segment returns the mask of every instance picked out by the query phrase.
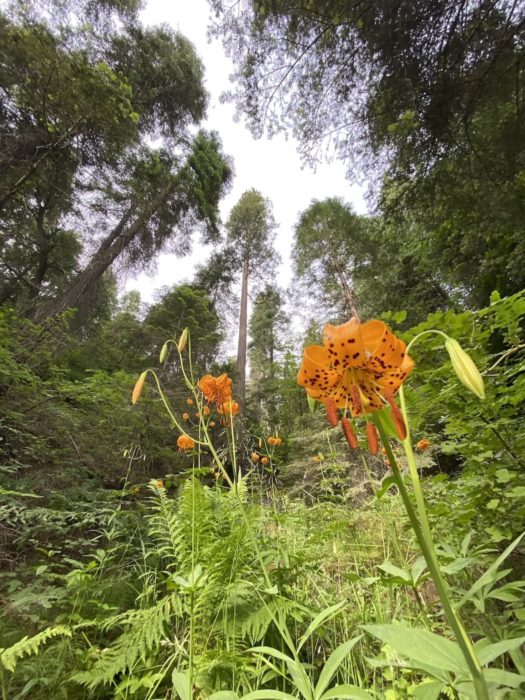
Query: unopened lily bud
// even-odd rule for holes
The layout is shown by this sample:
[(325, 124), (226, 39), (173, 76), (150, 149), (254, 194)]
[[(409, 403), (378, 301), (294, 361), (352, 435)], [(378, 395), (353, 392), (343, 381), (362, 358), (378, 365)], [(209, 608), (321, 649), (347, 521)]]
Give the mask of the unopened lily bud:
[(165, 342), (163, 346), (162, 347), (159, 358), (159, 362), (162, 364), (166, 359), (168, 352), (168, 342)]
[(145, 370), (140, 376), (136, 383), (133, 392), (131, 401), (134, 406), (138, 401), (142, 392), (145, 381), (148, 371), (149, 370)]
[(190, 330), (186, 327), (183, 331), (178, 342), (177, 346), (179, 353), (182, 353), (186, 347), (188, 339), (189, 331)]
[(452, 338), (448, 337), (445, 343), (445, 347), (450, 357), (454, 371), (463, 385), (481, 399), (485, 399), (485, 392), (483, 379), (477, 367), (471, 358), (462, 348), (458, 341)]

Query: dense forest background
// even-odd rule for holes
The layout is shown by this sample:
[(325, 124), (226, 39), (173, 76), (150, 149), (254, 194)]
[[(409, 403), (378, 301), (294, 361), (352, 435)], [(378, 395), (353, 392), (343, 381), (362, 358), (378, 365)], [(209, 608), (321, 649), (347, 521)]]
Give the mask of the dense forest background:
[[(169, 27), (142, 27), (137, 0), (52, 0), (3, 4), (0, 13), (0, 668), (2, 700), (25, 698), (309, 698), (477, 698), (456, 667), (400, 652), (395, 639), (362, 628), (400, 620), (450, 641), (436, 588), (411, 531), (385, 455), (349, 449), (341, 429), (329, 426), (323, 406), (314, 406), (296, 380), (304, 346), (321, 342), (322, 324), (379, 317), (407, 342), (434, 327), (460, 341), (484, 376), (486, 397), (482, 403), (458, 381), (439, 336), (429, 335), (411, 352), (417, 366), (405, 389), (413, 442), (439, 561), (474, 643), (499, 649), (486, 655), (490, 698), (524, 698), (523, 546), (518, 540), (525, 521), (524, 357), (525, 272), (525, 7), (505, 0), (364, 0), (210, 1), (210, 32), (221, 39), (236, 68), (229, 99), (255, 135), (293, 133), (307, 165), (329, 156), (343, 161), (349, 178), (370, 181), (370, 215), (360, 216), (340, 197), (315, 200), (299, 215), (292, 245), (293, 281), (289, 290), (278, 287), (273, 204), (255, 188), (246, 190), (223, 222), (218, 209), (234, 178), (235, 164), (222, 147), (220, 134), (201, 129), (209, 100), (204, 85), (205, 68), (190, 41)], [(182, 256), (201, 243), (214, 247), (186, 283), (159, 290), (155, 302), (145, 304), (137, 292), (122, 293), (122, 275), (151, 269), (162, 252)], [(236, 418), (202, 413), (184, 379), (189, 369), (195, 385), (204, 374), (232, 376)], [(198, 441), (205, 420), (211, 444), (190, 453), (177, 443), (179, 424)], [(135, 406), (130, 398), (138, 376), (147, 368), (156, 372)], [(176, 343), (188, 328), (191, 352), (191, 367), (181, 364)], [(335, 679), (353, 689), (327, 696), (327, 686)], [(346, 645), (329, 678), (325, 672), (334, 651)], [(287, 662), (291, 629), (296, 656)]]

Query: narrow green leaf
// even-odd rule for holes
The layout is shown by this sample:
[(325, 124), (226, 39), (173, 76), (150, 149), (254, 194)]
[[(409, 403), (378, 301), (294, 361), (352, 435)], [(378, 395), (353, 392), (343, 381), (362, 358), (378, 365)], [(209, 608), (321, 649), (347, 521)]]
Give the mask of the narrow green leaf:
[(346, 600), (326, 608), (317, 615), (314, 618), (308, 627), (306, 631), (299, 640), (297, 649), (300, 650), (301, 648), (311, 635), (319, 627), (326, 621), (334, 617), (342, 608), (346, 606)]
[(337, 647), (328, 658), (319, 677), (314, 694), (315, 700), (320, 700), (321, 697), (341, 664), (356, 644), (362, 639), (363, 635), (361, 635), (353, 639), (347, 641)]
[(210, 696), (209, 696), (208, 700), (239, 700), (238, 694), (233, 691), (225, 690), (226, 691), (221, 691), (214, 693)]
[(294, 663), (293, 659), (279, 650), (271, 647), (263, 646), (259, 646), (250, 648), (249, 651), (256, 653), (265, 654), (272, 656), (288, 663)]
[(314, 413), (316, 409), (317, 403), (317, 401), (311, 397), (307, 392), (306, 395), (309, 411), (310, 413)]
[(414, 563), (411, 570), (412, 577), (413, 583), (417, 583), (427, 566), (427, 564), (424, 557), (419, 557)]
[[(285, 662), (289, 673), (292, 678), (295, 685), (299, 691), (306, 698), (310, 699), (312, 696), (311, 684), (307, 675), (302, 665), (295, 662), (295, 660), (275, 648), (263, 646), (250, 648), (250, 651), (261, 654), (265, 654), (272, 656)], [(265, 662), (273, 667), (265, 658)]]
[(521, 541), (525, 534), (523, 532), (519, 537), (515, 539), (493, 563), (481, 577), (476, 581), (459, 602), (456, 607), (457, 610), (466, 602), (471, 599), (474, 595), (486, 585), (494, 582), (496, 573), (500, 566)]
[(291, 694), (276, 690), (269, 689), (267, 690), (259, 690), (251, 692), (243, 696), (241, 700), (297, 700), (297, 696), (291, 695)]
[(327, 691), (319, 700), (374, 700), (378, 696), (356, 686), (349, 684), (344, 684), (335, 687)]
[(414, 691), (413, 696), (415, 700), (439, 700), (440, 695), (441, 691), (447, 686), (445, 684), (439, 681), (433, 681), (428, 683), (424, 683), (416, 688)]
[(518, 674), (501, 670), (502, 669), (486, 669), (482, 671), (485, 678), (488, 683), (496, 683), (502, 686), (514, 688), (518, 688), (524, 684), (525, 684), (525, 676)]
[(503, 640), (499, 642), (488, 645), (477, 650), (478, 657), (481, 665), (486, 665), (503, 654), (518, 648), (525, 642), (525, 636), (522, 637)]
[(400, 581), (408, 584), (412, 583), (412, 579), (411, 575), (407, 571), (400, 568), (387, 561), (377, 567), (389, 575), (397, 579), (400, 579)]
[(379, 489), (375, 493), (375, 498), (379, 500), (390, 488), (396, 484), (395, 478), (392, 474), (383, 480)]
[(378, 638), (383, 642), (388, 644), (399, 653), (409, 659), (417, 666), (418, 663), (430, 665), (459, 674), (469, 675), (469, 670), (464, 659), (460, 648), (456, 643), (423, 629), (412, 628), (402, 625), (384, 624), (386, 625), (367, 625), (361, 626), (365, 631)]
[(188, 674), (175, 670), (174, 670), (172, 674), (172, 680), (173, 688), (179, 696), (180, 700), (191, 700), (192, 695), (190, 685), (190, 679)]

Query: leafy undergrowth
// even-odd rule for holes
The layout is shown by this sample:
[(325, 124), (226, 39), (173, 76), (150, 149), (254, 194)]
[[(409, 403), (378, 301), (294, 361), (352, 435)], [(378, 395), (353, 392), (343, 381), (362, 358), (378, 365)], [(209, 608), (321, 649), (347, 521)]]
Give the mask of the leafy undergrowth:
[[(3, 551), (0, 671), (3, 699), (165, 698), (230, 700), (271, 698), (384, 698), (388, 700), (475, 697), (446, 619), (440, 596), (414, 535), (385, 455), (348, 449), (339, 427), (327, 426), (323, 411), (299, 413), (284, 435), (284, 445), (269, 449), (266, 441), (250, 438), (256, 459), (231, 488), (214, 465), (210, 451), (196, 451), (193, 457), (176, 454), (177, 468), (167, 450), (175, 441), (170, 426), (163, 431), (159, 399), (149, 393), (140, 407), (125, 406), (118, 421), (112, 418), (131, 382), (122, 375), (94, 373), (78, 381), (52, 367), (53, 348), (45, 345), (22, 365), (13, 360), (17, 350), (4, 343), (2, 385), (11, 402), (3, 414), (4, 456), (4, 497), (1, 532)], [(416, 455), (439, 563), (453, 601), (474, 643), (493, 698), (523, 698), (525, 623), (522, 542), (525, 501), (523, 432), (516, 428), (522, 418), (525, 387), (521, 322), (525, 314), (523, 295), (515, 295), (475, 314), (440, 314), (407, 333), (407, 340), (434, 326), (462, 341), (484, 373), (487, 395), (483, 404), (460, 387), (433, 339), (417, 349), (418, 370), (406, 391), (414, 443), (425, 439)], [(414, 495), (400, 446), (393, 447), (411, 499)], [(227, 450), (227, 425), (213, 435), (220, 455)], [(96, 415), (114, 427), (96, 442)], [(174, 393), (179, 416), (187, 405), (186, 394)], [(134, 441), (141, 430), (154, 445)], [(24, 418), (38, 395), (32, 421)], [(268, 468), (261, 469), (261, 456), (268, 452)], [(48, 463), (38, 458), (45, 449)]]

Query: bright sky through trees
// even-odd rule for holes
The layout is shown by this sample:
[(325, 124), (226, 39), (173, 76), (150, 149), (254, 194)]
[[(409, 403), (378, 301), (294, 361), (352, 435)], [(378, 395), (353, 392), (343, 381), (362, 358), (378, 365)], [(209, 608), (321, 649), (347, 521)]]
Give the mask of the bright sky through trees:
[[(235, 178), (230, 192), (224, 199), (221, 207), (223, 223), (227, 218), (231, 209), (244, 191), (254, 188), (270, 199), (279, 228), (275, 245), (283, 260), (279, 274), (279, 283), (285, 287), (291, 279), (290, 250), (294, 228), (301, 212), (307, 208), (313, 198), (320, 199), (337, 195), (352, 204), (357, 213), (366, 213), (365, 187), (350, 184), (345, 178), (343, 165), (339, 162), (319, 165), (315, 173), (309, 168), (302, 168), (293, 138), (280, 135), (271, 140), (263, 139), (255, 141), (241, 122), (234, 122), (234, 105), (219, 103), (219, 95), (229, 87), (229, 76), (232, 71), (231, 62), (225, 57), (220, 41), (207, 42), (206, 31), (209, 21), (209, 7), (206, 0), (179, 1), (168, 4), (162, 0), (149, 0), (142, 14), (141, 20), (147, 25), (166, 23), (180, 31), (193, 42), (205, 66), (205, 84), (210, 96), (208, 118), (203, 124), (204, 128), (217, 130), (223, 142), (224, 152), (234, 159)], [(195, 265), (205, 259), (209, 251), (196, 243), (192, 255), (182, 259), (172, 255), (163, 255), (159, 257), (155, 276), (142, 275), (127, 279), (126, 289), (139, 289), (144, 300), (150, 301), (154, 290), (164, 285), (170, 286), (191, 277)]]

